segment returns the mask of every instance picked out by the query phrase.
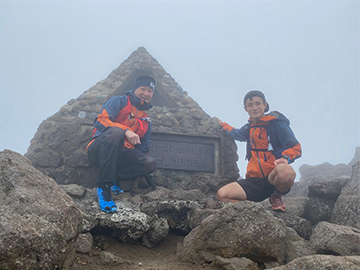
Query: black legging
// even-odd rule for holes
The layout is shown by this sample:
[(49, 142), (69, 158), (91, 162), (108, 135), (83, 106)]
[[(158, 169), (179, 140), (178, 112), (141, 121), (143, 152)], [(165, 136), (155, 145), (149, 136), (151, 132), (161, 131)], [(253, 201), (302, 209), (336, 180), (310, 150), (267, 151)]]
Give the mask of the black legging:
[(149, 155), (137, 149), (129, 149), (123, 147), (125, 134), (121, 128), (115, 127), (109, 127), (98, 137), (95, 140), (88, 148), (88, 157), (91, 164), (99, 168), (100, 176), (97, 182), (98, 186), (105, 183), (112, 184), (114, 179), (117, 178), (127, 181), (134, 180), (139, 177), (146, 176), (154, 171), (156, 164), (155, 159)]

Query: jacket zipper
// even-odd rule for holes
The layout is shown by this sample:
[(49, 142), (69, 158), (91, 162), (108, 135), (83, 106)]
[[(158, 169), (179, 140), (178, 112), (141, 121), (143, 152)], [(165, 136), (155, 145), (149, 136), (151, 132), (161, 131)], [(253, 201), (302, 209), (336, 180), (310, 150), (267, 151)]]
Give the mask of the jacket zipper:
[[(258, 151), (255, 151), (257, 156), (257, 160), (259, 165), (260, 170), (264, 178), (265, 178), (265, 177), (261, 164)], [(252, 139), (255, 149), (257, 149), (256, 144), (254, 138), (254, 133), (257, 127), (254, 127), (254, 129), (252, 133)], [(261, 129), (260, 127), (259, 135), (260, 135)]]

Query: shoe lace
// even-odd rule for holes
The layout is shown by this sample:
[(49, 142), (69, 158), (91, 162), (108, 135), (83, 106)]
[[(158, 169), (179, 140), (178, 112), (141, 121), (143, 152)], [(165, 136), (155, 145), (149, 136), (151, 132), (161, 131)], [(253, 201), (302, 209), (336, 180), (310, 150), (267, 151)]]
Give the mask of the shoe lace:
[(110, 189), (106, 188), (107, 189), (101, 188), (101, 196), (103, 197), (104, 201), (107, 201), (108, 202), (112, 200), (111, 196), (111, 192)]
[(282, 205), (283, 203), (281, 197), (277, 196), (275, 197), (274, 195), (273, 200), (273, 204), (278, 205)]

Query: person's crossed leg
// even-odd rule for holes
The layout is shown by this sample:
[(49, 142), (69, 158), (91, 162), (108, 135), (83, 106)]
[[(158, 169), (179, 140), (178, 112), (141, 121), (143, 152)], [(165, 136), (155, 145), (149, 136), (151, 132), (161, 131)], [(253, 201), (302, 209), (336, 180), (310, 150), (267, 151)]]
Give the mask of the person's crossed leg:
[[(285, 211), (286, 207), (281, 198), (281, 195), (287, 194), (294, 183), (294, 181), (296, 174), (294, 170), (291, 165), (283, 163), (279, 163), (267, 177), (269, 183), (275, 188), (275, 193), (271, 194), (269, 199), (272, 206), (273, 210), (278, 210)], [(217, 195), (217, 200), (224, 202), (231, 202), (235, 203), (240, 201), (244, 201), (248, 199), (248, 197), (244, 189), (240, 184), (236, 182), (232, 182), (224, 186), (218, 190)], [(251, 179), (248, 180), (251, 181)]]

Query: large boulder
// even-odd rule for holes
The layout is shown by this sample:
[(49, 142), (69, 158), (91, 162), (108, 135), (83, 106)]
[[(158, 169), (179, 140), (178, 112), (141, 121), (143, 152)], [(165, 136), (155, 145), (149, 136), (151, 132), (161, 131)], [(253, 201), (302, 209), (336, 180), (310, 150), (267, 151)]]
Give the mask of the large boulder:
[(248, 259), (243, 257), (241, 258), (231, 258), (229, 259), (218, 256), (216, 256), (215, 259), (211, 265), (212, 266), (216, 269), (233, 270), (260, 270), (260, 269), (256, 263)]
[(299, 236), (307, 240), (309, 240), (312, 230), (311, 222), (310, 221), (306, 219), (290, 213), (289, 212), (271, 211), (271, 212), (274, 216), (279, 218), (283, 220), (285, 222), (286, 226), (292, 228), (296, 231)]
[(350, 179), (350, 177), (348, 178), (335, 178), (334, 180), (327, 182), (322, 182), (313, 184), (309, 186), (309, 192), (308, 197), (315, 197), (320, 198), (326, 200), (330, 200), (334, 202), (336, 201), (340, 194), (342, 190), (342, 189), (347, 183)]
[(283, 266), (272, 268), (272, 270), (291, 270), (307, 269), (311, 270), (314, 269), (348, 270), (356, 270), (360, 269), (360, 256), (343, 256), (321, 255), (314, 255), (310, 256), (306, 256), (301, 258), (296, 259), (293, 261)]
[(198, 263), (211, 262), (215, 260), (216, 256), (220, 256), (225, 258), (242, 257), (246, 257), (258, 263), (273, 261), (283, 264), (296, 258), (312, 254), (314, 253), (305, 240), (299, 237), (293, 229), (287, 227), (283, 221), (275, 217), (261, 206), (261, 204), (246, 201), (241, 203), (230, 204), (204, 219), (200, 225), (192, 230), (185, 238), (183, 245), (179, 247), (178, 252), (179, 256), (184, 260)]
[(293, 228), (297, 232), (299, 236), (307, 240), (308, 240), (311, 234), (312, 229), (311, 222), (304, 217), (307, 216), (306, 208), (307, 209), (309, 201), (309, 198), (303, 197), (288, 197), (284, 196), (283, 200), (286, 206), (286, 212), (273, 211), (268, 199), (261, 202), (262, 206), (276, 217), (282, 219), (288, 227)]
[(305, 218), (311, 222), (314, 225), (321, 221), (330, 221), (335, 203), (337, 199), (340, 194), (342, 189), (351, 178), (337, 178), (331, 181), (316, 183), (309, 186), (309, 195), (308, 193), (309, 200), (306, 206), (306, 213)]
[[(120, 196), (113, 196), (114, 202), (117, 204), (118, 210), (115, 214), (109, 214), (102, 212), (99, 208), (96, 196), (96, 189), (87, 189), (83, 187), (72, 184), (73, 185), (63, 185), (62, 187), (68, 194), (72, 196), (75, 204), (80, 211), (83, 218), (82, 226), (81, 229), (82, 233), (92, 232), (90, 233), (97, 235), (105, 234), (110, 235), (122, 242), (141, 242), (150, 247), (164, 239), (169, 231), (169, 226), (166, 219), (156, 216), (150, 216), (140, 211), (139, 206), (128, 202), (129, 194), (124, 194)], [(86, 192), (80, 192), (83, 188)], [(80, 193), (82, 196), (78, 197)]]
[[(129, 243), (140, 242), (148, 247), (152, 247), (160, 243), (167, 235), (170, 229), (186, 234), (191, 230), (191, 225), (187, 218), (190, 212), (197, 212), (205, 207), (205, 203), (208, 199), (200, 195), (198, 190), (181, 191), (179, 190), (168, 190), (162, 187), (157, 187), (156, 190), (143, 194), (132, 196), (127, 192), (117, 195), (113, 195), (113, 199), (117, 206), (118, 210), (115, 214), (107, 214), (100, 211), (96, 197), (96, 189), (88, 189), (74, 184), (61, 186), (73, 199), (75, 204), (80, 210), (83, 217), (82, 232), (86, 233), (90, 232), (95, 235), (110, 235), (120, 241)], [(186, 198), (191, 200), (183, 200)]]
[(353, 171), (351, 180), (346, 184), (336, 202), (334, 208), (331, 219), (331, 222), (341, 225), (345, 225), (355, 227), (360, 229), (360, 168), (360, 162), (357, 162), (353, 167)]
[(297, 196), (307, 197), (309, 192), (309, 186), (317, 183), (334, 181), (336, 179), (343, 179), (341, 178), (348, 179), (351, 175), (351, 166), (342, 163), (334, 165), (327, 162), (317, 165), (312, 166), (305, 164), (301, 165), (299, 169), (301, 176), (299, 181), (295, 182), (290, 192), (287, 196), (299, 197)]
[(330, 221), (335, 202), (331, 200), (322, 199), (317, 197), (311, 197), (308, 204), (307, 205), (306, 210), (306, 214), (305, 218), (310, 221), (312, 225), (316, 225), (318, 222), (325, 221)]
[[(282, 199), (286, 206), (286, 211), (287, 213), (295, 215), (302, 218), (305, 217), (306, 213), (306, 208), (309, 201), (309, 198), (305, 197), (293, 197), (283, 196)], [(271, 211), (272, 207), (269, 201), (269, 199), (265, 199), (265, 200), (261, 202), (265, 209)]]
[(333, 224), (326, 222), (320, 222), (313, 230), (310, 240), (311, 245), (318, 253), (323, 254), (331, 254), (345, 256), (360, 255), (360, 230), (352, 227)]
[(343, 163), (338, 163), (340, 164), (333, 165), (328, 162), (324, 162), (324, 163), (317, 165), (311, 165), (303, 164), (299, 169), (301, 176), (301, 180), (299, 181), (305, 181), (310, 179), (314, 177), (321, 176), (330, 179), (342, 176), (350, 176), (351, 174), (351, 167)]
[(61, 269), (67, 258), (72, 256), (72, 249), (70, 243), (80, 232), (82, 219), (80, 212), (75, 206), (71, 198), (57, 185), (55, 181), (33, 167), (28, 159), (19, 154), (9, 150), (4, 150), (0, 155), (0, 269)]
[(355, 153), (353, 158), (349, 163), (348, 165), (351, 166), (355, 165), (356, 163), (360, 161), (360, 146), (359, 146), (355, 148)]

